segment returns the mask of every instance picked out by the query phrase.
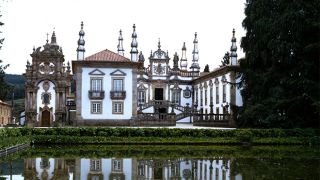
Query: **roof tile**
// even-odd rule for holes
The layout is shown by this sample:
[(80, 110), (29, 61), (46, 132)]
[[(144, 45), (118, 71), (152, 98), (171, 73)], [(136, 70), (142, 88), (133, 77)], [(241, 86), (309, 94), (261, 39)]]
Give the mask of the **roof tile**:
[(116, 62), (129, 62), (131, 61), (127, 58), (118, 54), (107, 49), (104, 50), (92, 55), (85, 58), (86, 61), (99, 61)]

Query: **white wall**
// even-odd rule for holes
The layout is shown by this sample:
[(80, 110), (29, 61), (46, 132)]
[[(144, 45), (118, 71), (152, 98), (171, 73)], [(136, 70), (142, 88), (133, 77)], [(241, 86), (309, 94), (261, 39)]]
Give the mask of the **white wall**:
[[(117, 68), (98, 68), (101, 71), (106, 75), (89, 75), (89, 73), (96, 69), (96, 68), (82, 68), (82, 76), (81, 99), (81, 114), (83, 119), (115, 119), (119, 120), (124, 119), (130, 119), (132, 116), (132, 103), (136, 103), (136, 97), (134, 102), (132, 102), (132, 95), (133, 91), (132, 86), (132, 69), (128, 68), (118, 69), (127, 74), (124, 76), (114, 76), (117, 77), (124, 77), (124, 89), (126, 92), (126, 97), (122, 102), (124, 103), (123, 114), (112, 114), (112, 101), (110, 98), (110, 92), (112, 89), (112, 77), (114, 77), (109, 74), (117, 70)], [(103, 89), (105, 92), (105, 96), (102, 102), (102, 114), (91, 114), (91, 101), (101, 101), (99, 100), (90, 100), (88, 94), (89, 90), (91, 89), (90, 84), (90, 77), (103, 77)]]
[[(103, 178), (106, 179), (108, 179), (110, 174), (112, 171), (112, 158), (107, 158), (109, 159), (101, 159), (101, 173), (103, 174)], [(123, 164), (123, 172), (125, 176), (125, 179), (131, 179), (132, 171), (132, 159), (130, 158), (124, 158), (118, 159), (117, 157), (117, 160), (122, 160)], [(80, 164), (81, 162), (81, 167), (80, 174), (81, 180), (86, 180), (90, 171), (90, 159), (81, 159)], [(96, 160), (95, 158), (94, 160)]]
[[(55, 159), (51, 158), (49, 160), (49, 167), (46, 171), (48, 172), (48, 179), (51, 179), (53, 177), (54, 167), (54, 160)], [(41, 175), (44, 170), (39, 167), (41, 167), (40, 164), (42, 158), (36, 158), (36, 172), (38, 172), (37, 175), (39, 179), (41, 179)]]
[[(198, 94), (196, 94), (196, 96), (198, 99), (198, 105), (197, 109), (200, 110), (201, 108), (202, 107), (203, 109), (203, 113), (205, 113), (205, 109), (207, 109), (207, 112), (210, 113), (210, 88), (209, 81), (212, 80), (213, 86), (212, 85), (213, 91), (213, 113), (217, 113), (215, 108), (219, 108), (219, 111), (220, 115), (223, 111), (222, 105), (223, 106), (224, 106), (228, 103), (229, 104), (228, 111), (229, 112), (230, 112), (231, 92), (231, 84), (222, 82), (222, 79), (223, 75), (215, 77), (214, 77), (205, 81), (196, 84), (198, 87)], [(227, 102), (223, 103), (223, 85), (225, 84), (226, 88), (226, 101)], [(216, 86), (218, 86), (219, 90), (219, 103), (216, 103)], [(204, 85), (206, 81), (207, 85), (207, 105), (205, 105), (205, 90)], [(230, 75), (231, 77), (231, 73), (226, 73), (225, 75), (227, 82), (230, 82), (231, 80)], [(201, 105), (200, 99), (201, 100), (200, 96), (201, 98), (200, 92), (201, 94), (200, 84), (201, 84), (203, 88), (202, 87), (203, 100), (202, 105), (204, 106), (199, 106)], [(240, 93), (237, 97), (236, 95), (236, 101), (239, 101), (239, 96), (241, 97)], [(216, 78), (218, 79), (219, 83), (217, 84), (214, 83)]]
[[(47, 92), (52, 94), (51, 95), (50, 104), (48, 106), (49, 108), (53, 108), (52, 114), (53, 116), (53, 121), (55, 121), (55, 116), (54, 116), (56, 105), (56, 94), (54, 89), (55, 85), (50, 81), (48, 81), (50, 86)], [(43, 90), (43, 85), (44, 81), (41, 81), (38, 85), (37, 98), (36, 96), (37, 102), (37, 108), (36, 106), (37, 112), (37, 121), (39, 121), (40, 114), (39, 111), (40, 106), (42, 109), (44, 106), (44, 104), (42, 104), (41, 94), (45, 92), (44, 88)]]

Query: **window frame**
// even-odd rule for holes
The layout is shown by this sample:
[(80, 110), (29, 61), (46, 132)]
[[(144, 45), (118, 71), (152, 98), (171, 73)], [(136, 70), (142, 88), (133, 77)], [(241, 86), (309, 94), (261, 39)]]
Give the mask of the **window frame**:
[[(102, 114), (102, 109), (103, 105), (102, 101), (91, 101), (91, 103), (89, 104), (91, 104), (90, 108), (91, 112), (91, 114)], [(100, 104), (100, 112), (96, 111), (95, 113), (93, 110), (94, 103), (95, 104)], [(97, 106), (96, 109), (98, 109)]]
[[(112, 114), (119, 114), (117, 115), (121, 114), (124, 114), (124, 102), (122, 101), (113, 101), (112, 104)], [(116, 104), (121, 104), (121, 112), (116, 112), (115, 109)]]
[(102, 169), (102, 163), (101, 159), (90, 159), (90, 171), (95, 171), (95, 172), (103, 170)]
[[(111, 91), (119, 92), (126, 91), (124, 90), (125, 88), (125, 78), (123, 77), (112, 77), (111, 80), (112, 84)], [(115, 88), (115, 84), (114, 84), (116, 80), (121, 80), (122, 82), (121, 88), (122, 86), (121, 90), (116, 90)]]
[[(123, 160), (121, 159), (112, 159), (111, 164), (112, 172), (123, 172)], [(116, 169), (115, 166), (114, 165), (116, 165)], [(119, 167), (120, 164), (120, 169)], [(115, 164), (116, 163), (118, 164)]]
[[(90, 91), (97, 92), (99, 92), (103, 91), (103, 77), (90, 77)], [(101, 81), (100, 86), (100, 90), (93, 90), (96, 88), (93, 88), (93, 81), (94, 81), (97, 80)]]
[(223, 90), (222, 89), (223, 93), (223, 100), (222, 100), (224, 104), (226, 101), (226, 84), (223, 84), (222, 88)]

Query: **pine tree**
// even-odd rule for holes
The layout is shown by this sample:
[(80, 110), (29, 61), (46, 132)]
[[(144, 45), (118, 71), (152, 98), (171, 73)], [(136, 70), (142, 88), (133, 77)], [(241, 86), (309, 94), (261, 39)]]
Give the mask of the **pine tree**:
[(222, 65), (219, 67), (222, 67), (228, 65), (230, 62), (230, 53), (228, 52), (226, 52), (224, 56), (222, 62), (221, 60)]
[[(10, 65), (4, 65), (3, 66), (2, 61), (0, 58), (0, 100), (4, 100), (6, 97), (8, 93), (8, 86), (4, 79), (5, 75), (5, 71), (4, 70)], [(0, 51), (1, 49), (3, 44), (4, 38), (2, 37), (0, 37)], [(0, 27), (4, 25), (5, 24), (0, 21)], [(1, 18), (3, 16), (1, 15), (0, 15)], [(0, 33), (2, 33), (1, 30)]]
[(296, 0), (292, 1), (286, 0), (247, 0), (245, 11), (246, 17), (243, 22), (243, 25), (246, 30), (246, 36), (242, 38), (241, 46), (246, 54), (246, 57), (239, 63), (243, 72), (242, 77), (243, 94), (244, 105), (237, 122), (239, 126), (250, 127), (281, 127), (285, 128), (302, 127), (310, 127), (319, 128), (320, 106), (319, 60), (320, 46), (320, 24), (319, 20), (320, 0)]
[(209, 67), (209, 66), (210, 65), (206, 64), (203, 72), (210, 72)]

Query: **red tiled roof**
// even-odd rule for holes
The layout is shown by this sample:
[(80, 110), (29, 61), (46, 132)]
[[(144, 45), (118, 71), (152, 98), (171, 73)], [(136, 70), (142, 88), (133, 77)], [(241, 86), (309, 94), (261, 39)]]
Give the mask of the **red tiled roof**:
[(86, 61), (100, 61), (117, 62), (129, 62), (131, 61), (127, 58), (118, 54), (107, 49), (104, 50), (92, 55), (85, 58)]

